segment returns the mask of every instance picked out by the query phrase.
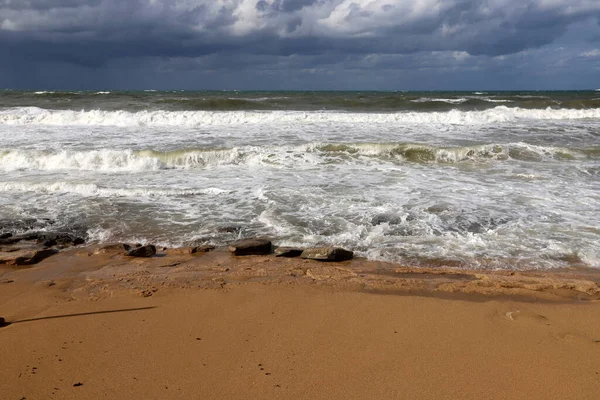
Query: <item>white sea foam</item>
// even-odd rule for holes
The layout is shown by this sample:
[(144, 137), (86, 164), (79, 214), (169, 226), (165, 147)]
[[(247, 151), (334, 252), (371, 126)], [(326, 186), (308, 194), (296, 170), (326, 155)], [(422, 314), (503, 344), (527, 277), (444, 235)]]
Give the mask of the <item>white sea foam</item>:
[(76, 170), (106, 172), (133, 172), (154, 171), (166, 169), (204, 169), (227, 165), (247, 165), (268, 166), (272, 168), (296, 168), (337, 163), (363, 165), (375, 157), (381, 162), (427, 162), (448, 163), (505, 161), (511, 159), (530, 161), (585, 158), (585, 154), (565, 148), (536, 146), (524, 143), (491, 144), (461, 147), (437, 147), (415, 143), (363, 143), (341, 144), (309, 143), (304, 145), (288, 146), (245, 146), (226, 149), (186, 149), (164, 152), (149, 150), (136, 151), (129, 149), (120, 150), (102, 149), (86, 151), (63, 150), (59, 151), (17, 150), (8, 150), (0, 151), (0, 170), (5, 172), (30, 170), (53, 171)]
[(243, 97), (233, 97), (227, 98), (230, 100), (236, 100), (254, 102), (262, 102), (266, 101), (281, 100), (288, 99), (291, 97), (281, 96), (274, 96), (272, 97), (261, 97), (255, 98), (247, 97), (241, 98)]
[(0, 152), (0, 170), (8, 172), (23, 170), (80, 170), (113, 172), (118, 171), (139, 171), (156, 170), (164, 167), (159, 159), (150, 157), (139, 157), (130, 150), (116, 150), (102, 149), (104, 150), (78, 151), (67, 150), (56, 152), (17, 150)]
[[(197, 238), (221, 245), (239, 237), (271, 236), (276, 242), (300, 246), (333, 244), (344, 246), (370, 258), (424, 265), (431, 259), (457, 261), (480, 268), (545, 268), (580, 264), (600, 267), (597, 179), (600, 175), (597, 134), (600, 123), (600, 109), (524, 109), (488, 103), (489, 109), (478, 111), (411, 112), (267, 111), (151, 111), (160, 96), (143, 112), (115, 111), (75, 111), (20, 107), (0, 109), (0, 218), (52, 218), (58, 227), (78, 224), (88, 227), (91, 241), (131, 241), (180, 244)], [(491, 93), (484, 96), (463, 95), (474, 102), (515, 98)], [(239, 226), (237, 233), (219, 232), (217, 227)], [(119, 99), (112, 109), (123, 105)]]
[(413, 100), (410, 101), (416, 103), (438, 102), (442, 102), (450, 104), (460, 104), (465, 102), (469, 100), (466, 98), (451, 99), (441, 98), (428, 98), (424, 97), (426, 98), (421, 98)]
[(480, 100), (489, 102), (494, 103), (508, 103), (515, 102), (512, 100), (504, 99), (500, 99), (482, 98), (477, 98)]
[(490, 124), (523, 120), (555, 120), (600, 119), (600, 109), (525, 109), (514, 107), (498, 106), (494, 108), (481, 111), (466, 111), (452, 110), (445, 112), (411, 112), (377, 113), (323, 112), (282, 111), (144, 111), (139, 112), (94, 110), (90, 111), (51, 110), (34, 107), (19, 107), (0, 110), (0, 124), (11, 125), (99, 126), (169, 126), (194, 127), (228, 125), (242, 125), (292, 123), (302, 124), (339, 123), (390, 124), (442, 124), (473, 125)]
[(228, 193), (228, 190), (212, 187), (206, 188), (166, 189), (158, 187), (142, 187), (122, 188), (102, 187), (95, 184), (78, 184), (70, 182), (58, 181), (59, 182), (36, 183), (12, 182), (0, 182), (0, 192), (26, 192), (49, 193), (74, 194), (87, 197), (130, 197), (134, 198), (143, 197), (188, 196), (191, 195), (207, 195), (216, 196)]

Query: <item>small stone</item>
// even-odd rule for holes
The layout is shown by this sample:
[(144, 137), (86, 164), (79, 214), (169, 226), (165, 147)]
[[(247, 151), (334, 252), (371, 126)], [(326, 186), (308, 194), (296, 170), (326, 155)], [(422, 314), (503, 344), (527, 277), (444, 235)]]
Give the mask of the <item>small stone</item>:
[(279, 247), (275, 249), (274, 253), (276, 257), (299, 257), (302, 253), (304, 249), (300, 248), (292, 247)]
[(388, 223), (390, 225), (396, 225), (401, 224), (402, 220), (399, 216), (388, 214), (379, 214), (374, 216), (371, 220), (371, 225), (376, 226), (384, 223)]
[(6, 321), (4, 317), (0, 317), (0, 327), (2, 327), (6, 325)]
[(9, 264), (18, 265), (28, 265), (35, 264), (59, 252), (55, 249), (44, 249), (42, 250), (34, 251), (14, 258), (14, 260)]
[(252, 255), (266, 255), (271, 253), (272, 249), (272, 245), (271, 241), (263, 239), (243, 239), (245, 240), (240, 240), (233, 243), (228, 246), (229, 251), (237, 256)]
[(205, 245), (200, 246), (187, 247), (175, 248), (170, 248), (164, 249), (164, 253), (171, 255), (184, 255), (209, 252), (215, 249), (215, 246)]
[(127, 256), (134, 257), (150, 257), (156, 254), (156, 247), (153, 245), (147, 245), (145, 246), (137, 247), (130, 250), (126, 253)]
[(73, 387), (76, 387), (83, 386), (83, 383), (79, 382), (78, 382), (74, 384), (73, 383)]
[(191, 253), (193, 254), (198, 253), (202, 253), (209, 252), (215, 249), (215, 246), (207, 245), (200, 245), (202, 246), (197, 246), (193, 247)]
[(351, 260), (353, 257), (353, 252), (342, 248), (334, 247), (319, 247), (317, 248), (309, 248), (304, 250), (301, 255), (302, 258), (307, 259), (322, 261), (342, 261)]
[(129, 251), (132, 247), (128, 244), (122, 243), (118, 243), (116, 244), (112, 244), (106, 245), (98, 249), (93, 253), (96, 254), (100, 254), (113, 252), (122, 251)]

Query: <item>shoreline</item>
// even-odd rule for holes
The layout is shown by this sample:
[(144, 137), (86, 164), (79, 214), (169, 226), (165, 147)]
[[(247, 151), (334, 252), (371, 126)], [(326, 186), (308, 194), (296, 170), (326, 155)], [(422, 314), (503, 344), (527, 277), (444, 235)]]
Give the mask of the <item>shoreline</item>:
[(266, 255), (234, 256), (225, 249), (186, 255), (187, 250), (170, 250), (148, 258), (127, 257), (120, 248), (91, 245), (68, 248), (32, 266), (16, 267), (0, 266), (0, 313), (9, 323), (0, 329), (0, 398), (9, 399), (145, 398), (150, 399), (212, 398), (225, 399), (404, 399), (595, 399), (600, 389), (600, 274), (596, 270), (580, 269), (561, 271), (483, 271), (431, 268), (412, 268), (361, 259), (339, 262), (324, 262)]
[(380, 294), (413, 295), (446, 298), (479, 299), (510, 298), (526, 301), (579, 302), (600, 300), (600, 269), (580, 267), (546, 270), (511, 271), (507, 270), (486, 270), (440, 267), (407, 267), (400, 264), (356, 258), (345, 261), (320, 261), (291, 257), (277, 257), (273, 254), (235, 256), (225, 248), (214, 249), (210, 246), (197, 253), (190, 253), (191, 248), (160, 249), (152, 257), (128, 257), (120, 244), (110, 245), (88, 245), (66, 248), (33, 265), (21, 266), (0, 265), (0, 282), (35, 284), (42, 282), (63, 282), (71, 291), (95, 293), (100, 297), (104, 291), (127, 289), (141, 292), (162, 287), (179, 288), (222, 288), (252, 283), (283, 285), (314, 285), (349, 291), (367, 292)]

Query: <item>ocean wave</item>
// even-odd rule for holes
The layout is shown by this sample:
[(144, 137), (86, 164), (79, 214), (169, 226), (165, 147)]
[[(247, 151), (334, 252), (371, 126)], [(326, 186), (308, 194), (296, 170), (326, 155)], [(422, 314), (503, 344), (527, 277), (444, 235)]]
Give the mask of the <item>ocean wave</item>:
[(95, 126), (171, 126), (194, 127), (217, 125), (244, 125), (249, 124), (306, 123), (391, 124), (442, 124), (473, 125), (490, 124), (523, 120), (551, 120), (600, 119), (600, 108), (588, 109), (526, 109), (515, 107), (499, 106), (482, 111), (466, 111), (452, 110), (444, 112), (414, 112), (372, 113), (336, 112), (271, 111), (142, 111), (136, 112), (91, 110), (93, 111), (51, 110), (34, 107), (19, 107), (0, 110), (0, 124), (11, 125)]
[(457, 147), (440, 147), (416, 143), (392, 144), (336, 144), (316, 145), (316, 149), (329, 152), (340, 152), (385, 158), (399, 158), (403, 161), (427, 163), (444, 163), (481, 162), (518, 160), (523, 161), (567, 160), (591, 158), (596, 155), (595, 148), (583, 149), (570, 149), (558, 147), (549, 147), (539, 146), (523, 143), (491, 144)]
[(452, 104), (460, 104), (465, 102), (469, 100), (466, 98), (451, 99), (447, 98), (418, 98), (420, 99), (411, 100), (411, 102), (418, 103), (436, 102), (440, 102)]
[(577, 149), (537, 146), (524, 143), (492, 144), (458, 147), (439, 147), (416, 143), (310, 143), (305, 145), (291, 146), (244, 146), (232, 148), (216, 149), (205, 148), (185, 149), (163, 152), (151, 150), (142, 150), (136, 151), (131, 149), (117, 150), (104, 149), (85, 151), (74, 151), (8, 150), (0, 151), (0, 171), (39, 170), (45, 171), (62, 170), (74, 170), (108, 172), (138, 172), (167, 169), (204, 169), (227, 165), (257, 165), (275, 168), (297, 168), (303, 165), (314, 165), (342, 163), (387, 162), (399, 163), (408, 162), (449, 164), (469, 162), (474, 163), (502, 162), (512, 160), (542, 162), (549, 160), (562, 161), (593, 159), (600, 157), (600, 153), (596, 147)]
[(211, 195), (215, 196), (230, 192), (223, 189), (211, 187), (207, 188), (168, 189), (153, 187), (118, 188), (102, 187), (95, 184), (76, 184), (68, 182), (60, 181), (59, 182), (35, 183), (11, 182), (0, 182), (0, 192), (24, 192), (74, 194), (89, 197), (103, 197), (107, 198), (122, 197), (165, 197), (180, 196), (203, 195)]

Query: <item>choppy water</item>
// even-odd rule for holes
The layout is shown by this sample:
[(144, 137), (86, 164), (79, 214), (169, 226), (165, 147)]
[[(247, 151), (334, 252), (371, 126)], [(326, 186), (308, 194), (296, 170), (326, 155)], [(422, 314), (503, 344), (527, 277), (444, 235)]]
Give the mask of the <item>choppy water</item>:
[(177, 246), (194, 240), (222, 244), (239, 237), (266, 235), (274, 237), (277, 244), (292, 245), (336, 244), (350, 248), (369, 258), (396, 261), (413, 265), (454, 265), (491, 268), (548, 268), (575, 265), (600, 266), (600, 92), (426, 92), (422, 93), (306, 92), (37, 92), (4, 91), (0, 93), (0, 220), (38, 219), (37, 229), (49, 219), (56, 222), (49, 229), (82, 226), (95, 241), (134, 240)]

